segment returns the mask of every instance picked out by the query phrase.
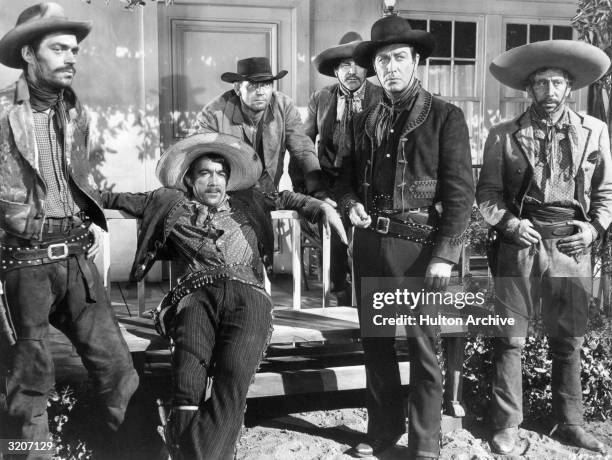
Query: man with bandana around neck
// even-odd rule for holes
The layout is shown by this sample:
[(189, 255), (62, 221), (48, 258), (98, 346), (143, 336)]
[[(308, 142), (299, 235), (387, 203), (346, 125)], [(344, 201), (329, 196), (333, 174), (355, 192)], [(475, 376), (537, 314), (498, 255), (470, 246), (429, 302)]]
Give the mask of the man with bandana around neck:
[[(70, 21), (59, 4), (45, 2), (27, 8), (18, 17), (16, 26), (0, 39), (0, 63), (10, 67), (23, 69), (22, 77), (4, 95), (12, 104), (5, 107), (0, 117), (0, 276), (4, 293), (0, 318), (3, 332), (2, 363), (6, 367), (2, 388), (6, 389), (6, 406), (2, 412), (1, 437), (44, 442), (49, 436), (46, 408), (54, 383), (53, 365), (48, 336), (50, 323), (70, 339), (88, 371), (101, 403), (100, 427), (94, 428), (106, 445), (113, 444), (113, 434), (123, 421), (127, 405), (139, 382), (127, 345), (121, 333), (93, 260), (98, 250), (98, 239), (106, 223), (89, 165), (89, 122), (87, 114), (71, 87), (74, 76), (79, 43), (91, 31), (91, 22)], [(32, 452), (27, 458), (50, 458), (52, 452)]]
[[(304, 124), (306, 134), (316, 145), (317, 153), (326, 186), (333, 191), (336, 180), (342, 169), (344, 160), (342, 155), (348, 153), (343, 145), (349, 132), (353, 116), (378, 103), (382, 96), (382, 88), (369, 82), (366, 78), (375, 75), (372, 69), (367, 70), (356, 64), (353, 58), (354, 49), (362, 40), (361, 35), (351, 31), (343, 35), (338, 45), (325, 49), (314, 58), (313, 64), (319, 73), (337, 79), (336, 83), (314, 92), (310, 97), (307, 116)], [(332, 291), (336, 297), (338, 305), (350, 305), (352, 290), (347, 280), (349, 271), (347, 248), (340, 243), (334, 234), (331, 241), (331, 254), (330, 279), (332, 283)], [(295, 191), (306, 192), (303, 175), (299, 166), (292, 160), (289, 165), (289, 173)], [(303, 224), (302, 228), (308, 236), (317, 240), (321, 239), (317, 229)]]
[(587, 86), (600, 78), (609, 68), (610, 60), (602, 50), (583, 42), (564, 40), (550, 40), (526, 45), (509, 50), (493, 60), (489, 70), (501, 83), (517, 90), (526, 90), (533, 102), (527, 110), (512, 120), (491, 127), (484, 149), (484, 160), (476, 195), (483, 218), (499, 233), (498, 241), (491, 258), (495, 281), (495, 308), (498, 315), (515, 318), (516, 326), (502, 329), (495, 341), (495, 370), (492, 389), (491, 425), (493, 429), (491, 447), (498, 454), (511, 455), (518, 450), (518, 427), (523, 420), (521, 355), (530, 320), (541, 319), (548, 338), (552, 359), (551, 381), (553, 420), (552, 435), (569, 444), (603, 453), (605, 445), (584, 430), (580, 362), (580, 352), (586, 327), (592, 284), (591, 245), (604, 234), (612, 219), (612, 167), (607, 125), (595, 118), (574, 112), (567, 104), (570, 92)]
[[(453, 265), (458, 261), (474, 198), (468, 128), (461, 110), (424, 90), (416, 76), (417, 65), (432, 53), (436, 42), (430, 33), (411, 29), (409, 21), (398, 16), (386, 16), (373, 24), (370, 41), (361, 42), (354, 51), (355, 63), (367, 69), (374, 69), (384, 90), (383, 100), (355, 117), (348, 147), (350, 151), (337, 183), (339, 207), (355, 228), (353, 247), (355, 285), (359, 307), (367, 382), (368, 431), (366, 440), (355, 447), (356, 456), (367, 457), (393, 447), (405, 430), (405, 417), (409, 419), (408, 444), (410, 459), (439, 458), (442, 396), (442, 378), (436, 355), (435, 329), (423, 326), (407, 326), (407, 344), (411, 354), (410, 373), (411, 391), (407, 415), (404, 410), (400, 377), (395, 348), (395, 328), (384, 338), (368, 327), (372, 306), (361, 298), (361, 279), (368, 277), (396, 277), (409, 281), (413, 290), (442, 290), (447, 286)], [(429, 305), (418, 311), (435, 314)]]

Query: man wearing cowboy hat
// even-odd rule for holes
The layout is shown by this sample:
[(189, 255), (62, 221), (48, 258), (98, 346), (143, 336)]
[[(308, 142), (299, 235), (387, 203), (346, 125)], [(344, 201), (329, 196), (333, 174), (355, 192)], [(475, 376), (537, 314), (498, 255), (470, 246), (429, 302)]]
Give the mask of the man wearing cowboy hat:
[(326, 197), (327, 193), (322, 188), (320, 166), (314, 151), (314, 145), (304, 132), (304, 127), (294, 103), (287, 95), (274, 89), (274, 81), (284, 77), (288, 73), (285, 69), (275, 75), (272, 73), (269, 59), (265, 57), (251, 57), (237, 61), (237, 72), (226, 72), (221, 75), (221, 80), (233, 84), (233, 88), (209, 102), (198, 115), (198, 122), (202, 132), (216, 132), (232, 135), (248, 143), (259, 155), (264, 167), (258, 186), (265, 192), (273, 192), (277, 190), (284, 168), (285, 151), (289, 151), (291, 160), (297, 164), (306, 178), (306, 188), (309, 193), (320, 192)]
[(525, 45), (509, 50), (493, 60), (489, 69), (496, 79), (514, 89), (527, 91), (533, 102), (527, 110), (514, 119), (494, 126), (488, 134), (476, 196), (483, 217), (500, 234), (496, 255), (495, 305), (498, 314), (515, 318), (516, 326), (504, 329), (496, 340), (491, 422), (493, 427), (492, 448), (497, 452), (507, 454), (513, 451), (522, 417), (522, 389), (521, 354), (530, 319), (541, 315), (549, 340), (552, 358), (552, 396), (556, 435), (576, 446), (603, 452), (604, 445), (582, 428), (583, 414), (580, 369), (580, 351), (585, 331), (592, 278), (590, 247), (606, 230), (612, 220), (612, 170), (608, 130), (604, 123), (590, 116), (577, 114), (567, 106), (567, 99), (571, 90), (583, 88), (597, 80), (609, 69), (610, 61), (604, 52), (584, 42), (563, 40), (551, 40)]
[[(382, 96), (382, 88), (369, 82), (366, 78), (374, 75), (374, 71), (366, 69), (356, 64), (353, 58), (354, 49), (362, 40), (361, 35), (351, 31), (343, 35), (339, 44), (323, 51), (314, 58), (313, 63), (319, 73), (337, 79), (336, 83), (314, 92), (310, 98), (305, 126), (306, 135), (317, 145), (317, 152), (325, 183), (332, 190), (342, 167), (343, 155), (347, 153), (347, 149), (343, 147), (353, 115), (377, 104)], [(351, 304), (351, 290), (346, 278), (349, 271), (346, 247), (341, 245), (335, 237), (331, 242), (331, 263), (330, 272), (333, 289), (340, 305)], [(289, 170), (294, 190), (303, 191), (305, 187), (300, 169), (291, 160)], [(309, 228), (305, 228), (306, 232), (315, 238), (319, 236)]]
[(12, 344), (0, 361), (9, 368), (6, 383), (7, 413), (2, 414), (2, 438), (42, 441), (48, 437), (46, 406), (54, 381), (53, 363), (49, 347), (48, 336), (50, 323), (67, 335), (81, 357), (102, 400), (105, 428), (116, 430), (123, 420), (128, 401), (138, 385), (138, 378), (129, 352), (92, 259), (97, 251), (97, 236), (106, 225), (100, 199), (90, 173), (88, 137), (89, 121), (87, 114), (71, 87), (79, 44), (91, 30), (92, 22), (70, 21), (57, 3), (45, 2), (26, 8), (18, 17), (16, 26), (0, 39), (0, 62), (9, 67), (23, 69), (22, 77), (2, 96), (13, 102), (0, 115), (0, 280), (3, 284), (5, 305), (3, 330)]
[[(162, 252), (187, 268), (175, 289), (166, 296), (157, 310), (156, 327), (161, 334), (172, 339), (173, 385), (172, 409), (169, 416), (166, 438), (173, 459), (232, 459), (242, 423), (248, 387), (265, 350), (271, 331), (272, 300), (264, 288), (264, 265), (271, 263), (274, 244), (270, 212), (274, 208), (294, 209), (310, 221), (328, 221), (346, 244), (346, 236), (340, 218), (332, 206), (314, 198), (288, 191), (265, 195), (253, 187), (261, 177), (262, 167), (258, 154), (246, 143), (228, 134), (202, 133), (183, 139), (167, 150), (158, 163), (156, 173), (164, 187), (149, 193), (103, 193), (106, 207), (122, 210), (143, 219), (131, 278), (140, 281)], [(213, 379), (210, 398), (206, 399), (207, 379)]]
[[(384, 276), (401, 278), (410, 282), (413, 290), (444, 289), (448, 283), (452, 265), (458, 261), (473, 202), (473, 185), (468, 131), (462, 111), (425, 91), (416, 77), (417, 64), (431, 54), (435, 45), (434, 36), (424, 31), (412, 30), (408, 21), (398, 16), (387, 16), (375, 22), (371, 31), (371, 40), (358, 44), (354, 52), (355, 62), (362, 67), (375, 70), (384, 91), (382, 102), (354, 117), (351, 155), (347, 156), (338, 183), (340, 207), (355, 228), (353, 247), (355, 282), (360, 312), (368, 387), (368, 440), (355, 447), (358, 455), (367, 456), (393, 446), (405, 430), (405, 416), (401, 399), (401, 385), (394, 345), (395, 328), (387, 332), (370, 327), (371, 312), (361, 297), (361, 279)], [(412, 356), (410, 372), (411, 394), (408, 408), (409, 428), (408, 446), (412, 458), (437, 458), (439, 454), (442, 394), (442, 378), (436, 356), (434, 332), (428, 326), (407, 326), (408, 344)]]

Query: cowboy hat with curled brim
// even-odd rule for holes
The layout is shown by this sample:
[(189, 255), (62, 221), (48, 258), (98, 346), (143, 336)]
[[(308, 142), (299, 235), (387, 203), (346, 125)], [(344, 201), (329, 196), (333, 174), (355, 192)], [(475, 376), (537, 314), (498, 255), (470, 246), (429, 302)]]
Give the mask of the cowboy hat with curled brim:
[(594, 46), (581, 41), (567, 40), (547, 40), (523, 45), (507, 51), (498, 56), (491, 62), (489, 69), (492, 75), (503, 84), (515, 89), (524, 91), (528, 87), (530, 75), (539, 70), (554, 68), (563, 69), (573, 77), (572, 89), (576, 90), (585, 87), (598, 80), (607, 72), (610, 65), (610, 60), (604, 51)]
[(157, 177), (165, 187), (177, 189), (188, 192), (184, 179), (185, 175), (194, 161), (207, 154), (217, 154), (223, 157), (228, 163), (230, 171), (229, 177), (226, 187), (226, 191), (235, 191), (248, 189), (256, 184), (262, 173), (262, 165), (258, 155), (249, 145), (237, 138), (227, 134), (211, 133), (204, 133), (190, 136), (179, 141), (168, 149), (162, 156), (157, 164), (156, 173)]
[(230, 83), (243, 81), (258, 82), (262, 82), (275, 80), (283, 78), (288, 72), (285, 70), (280, 71), (276, 76), (272, 74), (270, 62), (267, 57), (252, 57), (237, 61), (237, 72), (226, 72), (221, 75), (221, 80)]
[(371, 40), (362, 42), (357, 45), (354, 51), (354, 59), (357, 64), (367, 69), (373, 69), (373, 59), (379, 49), (385, 46), (393, 44), (404, 44), (408, 46), (413, 46), (420, 57), (420, 62), (424, 62), (433, 52), (436, 43), (433, 34), (422, 30), (412, 29), (408, 20), (399, 16), (386, 16), (376, 21), (371, 28)]
[(55, 2), (43, 2), (25, 9), (19, 16), (15, 27), (5, 34), (0, 41), (0, 63), (12, 68), (21, 68), (24, 62), (21, 53), (22, 47), (31, 43), (38, 38), (51, 33), (62, 32), (74, 34), (78, 42), (82, 41), (90, 32), (93, 24), (91, 21), (72, 21), (67, 18), (62, 7)]
[[(332, 77), (336, 77), (335, 73), (335, 69), (343, 59), (353, 59), (353, 54), (357, 45), (363, 41), (361, 36), (357, 33), (352, 31), (346, 33), (340, 40), (339, 44), (329, 48), (321, 52), (313, 59), (313, 63), (318, 72), (324, 75)], [(366, 77), (374, 76), (375, 72), (371, 68), (366, 71)]]

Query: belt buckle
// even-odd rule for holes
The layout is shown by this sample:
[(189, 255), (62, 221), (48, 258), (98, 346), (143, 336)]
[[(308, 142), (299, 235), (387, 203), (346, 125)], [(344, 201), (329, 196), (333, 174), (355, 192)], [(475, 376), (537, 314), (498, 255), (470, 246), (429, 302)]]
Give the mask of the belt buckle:
[[(67, 257), (69, 253), (68, 247), (66, 243), (55, 243), (57, 244), (52, 244), (47, 247), (47, 255), (49, 259), (54, 260), (59, 259), (63, 259)], [(57, 249), (62, 249), (62, 254), (56, 254), (53, 252)]]
[(376, 226), (376, 232), (377, 232), (381, 234), (387, 234), (389, 230), (390, 220), (388, 217), (380, 216), (377, 217)]

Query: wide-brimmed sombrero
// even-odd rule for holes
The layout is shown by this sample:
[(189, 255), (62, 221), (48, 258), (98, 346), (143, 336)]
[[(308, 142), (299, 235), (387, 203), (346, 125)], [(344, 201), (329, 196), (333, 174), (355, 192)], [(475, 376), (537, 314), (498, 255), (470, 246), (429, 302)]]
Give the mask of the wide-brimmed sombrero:
[(229, 164), (230, 174), (226, 190), (231, 191), (245, 190), (256, 184), (262, 173), (262, 165), (258, 155), (250, 146), (241, 140), (231, 135), (215, 133), (204, 133), (192, 135), (179, 141), (168, 149), (161, 157), (156, 168), (156, 174), (161, 183), (166, 187), (187, 191), (186, 186), (183, 179), (191, 164), (202, 155), (215, 153), (222, 156)]
[(435, 38), (431, 33), (421, 30), (412, 29), (407, 19), (393, 15), (381, 18), (374, 23), (371, 29), (371, 40), (362, 42), (357, 45), (354, 52), (354, 58), (357, 64), (364, 68), (373, 69), (373, 58), (377, 50), (385, 46), (392, 44), (406, 44), (414, 47), (416, 51), (420, 56), (420, 62), (424, 62), (426, 58), (431, 55), (435, 47)]
[(491, 62), (489, 69), (492, 75), (503, 84), (517, 90), (525, 90), (529, 83), (528, 79), (530, 75), (541, 69), (552, 68), (557, 68), (567, 71), (573, 78), (572, 89), (579, 89), (587, 86), (601, 78), (607, 71), (610, 65), (610, 60), (604, 51), (594, 46), (581, 41), (567, 40), (547, 40), (523, 45), (507, 51), (498, 56)]
[[(317, 55), (313, 60), (313, 64), (318, 71), (320, 73), (327, 76), (335, 77), (335, 69), (342, 59), (352, 59), (354, 51), (357, 45), (363, 41), (361, 36), (357, 33), (352, 31), (345, 34), (340, 40), (338, 45), (328, 48)], [(367, 69), (367, 77), (373, 76), (375, 74), (372, 68)]]
[(5, 34), (0, 41), (0, 63), (12, 68), (21, 68), (23, 63), (21, 52), (23, 46), (29, 44), (41, 36), (55, 32), (63, 32), (75, 34), (78, 43), (89, 34), (93, 24), (91, 21), (72, 21), (67, 19), (61, 6), (53, 2), (42, 2), (26, 9), (19, 15), (15, 27)]
[(262, 82), (276, 80), (284, 77), (288, 72), (285, 70), (281, 70), (278, 74), (274, 75), (272, 72), (270, 62), (267, 57), (252, 57), (237, 61), (237, 72), (226, 72), (221, 75), (221, 80), (230, 83), (241, 81)]

